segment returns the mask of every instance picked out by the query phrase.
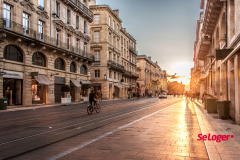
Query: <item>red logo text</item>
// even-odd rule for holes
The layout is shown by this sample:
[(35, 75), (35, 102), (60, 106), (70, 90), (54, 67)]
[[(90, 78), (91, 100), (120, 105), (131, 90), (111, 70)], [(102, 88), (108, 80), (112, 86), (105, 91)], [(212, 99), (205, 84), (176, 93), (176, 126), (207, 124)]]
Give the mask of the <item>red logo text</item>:
[(198, 135), (199, 139), (196, 140), (200, 141), (202, 140), (205, 141), (214, 141), (219, 142), (224, 141), (228, 141), (229, 137), (232, 138), (234, 138), (234, 135), (212, 135), (209, 133), (208, 135), (204, 135), (200, 134)]

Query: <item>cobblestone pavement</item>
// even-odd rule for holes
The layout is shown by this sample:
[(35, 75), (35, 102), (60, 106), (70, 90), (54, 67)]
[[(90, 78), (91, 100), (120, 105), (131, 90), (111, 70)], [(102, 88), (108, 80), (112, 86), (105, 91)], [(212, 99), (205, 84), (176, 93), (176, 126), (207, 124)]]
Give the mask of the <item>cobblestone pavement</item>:
[[(174, 105), (153, 115), (117, 131), (92, 143), (75, 151), (70, 153), (64, 152), (65, 156), (59, 159), (65, 160), (74, 159), (90, 160), (129, 159), (144, 159), (148, 160), (153, 159), (199, 159), (209, 159), (203, 142), (197, 141), (199, 133), (201, 133), (197, 119), (195, 110), (192, 104), (187, 105), (184, 100), (182, 102)], [(82, 141), (82, 137), (78, 137), (68, 142), (68, 144), (74, 143)], [(115, 126), (124, 124), (124, 120), (119, 124), (115, 124), (111, 126), (114, 130)], [(107, 128), (102, 128), (95, 132), (101, 131)]]

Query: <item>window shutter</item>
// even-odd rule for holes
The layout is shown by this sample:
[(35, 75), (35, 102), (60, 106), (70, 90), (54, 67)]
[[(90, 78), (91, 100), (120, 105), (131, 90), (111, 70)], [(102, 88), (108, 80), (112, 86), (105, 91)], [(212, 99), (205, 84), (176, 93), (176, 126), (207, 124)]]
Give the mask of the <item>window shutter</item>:
[(100, 15), (94, 15), (94, 24), (99, 24), (100, 22)]

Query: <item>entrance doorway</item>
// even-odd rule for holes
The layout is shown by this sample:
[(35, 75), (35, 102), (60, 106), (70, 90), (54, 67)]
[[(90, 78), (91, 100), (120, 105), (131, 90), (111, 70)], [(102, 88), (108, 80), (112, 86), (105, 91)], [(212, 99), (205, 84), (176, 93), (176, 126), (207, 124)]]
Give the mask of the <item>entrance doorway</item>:
[(8, 105), (22, 105), (22, 81), (21, 79), (17, 79), (3, 78), (3, 85), (4, 97), (7, 98), (8, 98)]

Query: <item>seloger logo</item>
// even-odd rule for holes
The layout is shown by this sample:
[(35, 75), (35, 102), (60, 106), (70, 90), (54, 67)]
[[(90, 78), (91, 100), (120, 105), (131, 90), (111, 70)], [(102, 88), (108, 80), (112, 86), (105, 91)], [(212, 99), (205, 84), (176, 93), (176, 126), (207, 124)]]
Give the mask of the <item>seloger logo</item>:
[(199, 139), (196, 140), (201, 141), (201, 140), (206, 141), (214, 141), (219, 142), (224, 141), (228, 141), (229, 136), (230, 138), (234, 138), (234, 135), (212, 135), (211, 137), (210, 133), (207, 135), (200, 134), (198, 135)]

